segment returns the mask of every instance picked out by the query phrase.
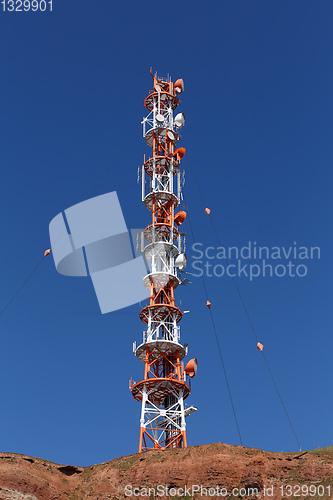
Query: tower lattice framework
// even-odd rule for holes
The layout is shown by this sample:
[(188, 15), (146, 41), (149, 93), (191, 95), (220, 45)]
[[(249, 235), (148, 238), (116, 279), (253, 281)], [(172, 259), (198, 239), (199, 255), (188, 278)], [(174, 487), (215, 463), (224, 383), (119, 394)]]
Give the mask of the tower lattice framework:
[(182, 318), (182, 311), (176, 306), (174, 293), (177, 287), (186, 281), (181, 279), (181, 272), (186, 265), (185, 244), (185, 235), (179, 232), (179, 227), (185, 219), (186, 214), (183, 210), (175, 214), (175, 210), (181, 201), (182, 176), (180, 170), (180, 163), (185, 152), (184, 148), (175, 148), (180, 137), (179, 131), (185, 120), (183, 113), (173, 116), (175, 110), (180, 103), (178, 96), (184, 89), (183, 80), (177, 80), (174, 85), (170, 78), (165, 79), (155, 76), (151, 72), (153, 79), (153, 90), (143, 102), (150, 113), (143, 120), (143, 135), (147, 143), (152, 149), (152, 156), (148, 159), (144, 158), (141, 174), (142, 182), (142, 200), (152, 216), (152, 220), (142, 233), (141, 249), (151, 271), (143, 278), (143, 283), (150, 293), (148, 305), (141, 310), (140, 319), (147, 326), (143, 334), (143, 343), (137, 347), (134, 343), (134, 352), (137, 358), (144, 362), (144, 379), (137, 383), (131, 380), (130, 388), (135, 399), (141, 402), (139, 452), (151, 449), (179, 448), (187, 446), (185, 417), (197, 409), (193, 406), (185, 407), (184, 400), (189, 396), (191, 389), (190, 378), (196, 374), (197, 360), (193, 359), (184, 367), (183, 359), (187, 353), (187, 345), (180, 344), (180, 328), (178, 324)]

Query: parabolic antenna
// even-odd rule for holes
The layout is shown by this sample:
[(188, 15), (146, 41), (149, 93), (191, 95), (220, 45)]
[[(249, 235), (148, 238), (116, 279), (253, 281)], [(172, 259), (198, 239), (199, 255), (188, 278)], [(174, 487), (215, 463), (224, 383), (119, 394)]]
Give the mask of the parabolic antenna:
[(174, 120), (174, 125), (178, 128), (180, 128), (184, 126), (185, 122), (185, 117), (184, 113), (181, 113), (177, 114)]

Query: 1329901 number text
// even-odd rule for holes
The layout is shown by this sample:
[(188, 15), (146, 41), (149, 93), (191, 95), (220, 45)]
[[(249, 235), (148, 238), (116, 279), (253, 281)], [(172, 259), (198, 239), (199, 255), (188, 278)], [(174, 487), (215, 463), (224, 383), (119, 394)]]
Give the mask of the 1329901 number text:
[(51, 11), (52, 13), (53, 8), (52, 4), (53, 0), (47, 0), (49, 1), (43, 0), (2, 0), (1, 3), (3, 12), (21, 12), (34, 11), (32, 12), (41, 11), (39, 12)]

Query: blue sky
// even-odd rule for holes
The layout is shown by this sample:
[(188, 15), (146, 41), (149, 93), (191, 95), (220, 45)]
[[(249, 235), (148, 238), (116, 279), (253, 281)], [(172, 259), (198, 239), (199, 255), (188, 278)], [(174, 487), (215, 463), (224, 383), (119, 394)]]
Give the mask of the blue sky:
[[(185, 79), (180, 109), (187, 116), (181, 139), (212, 213), (222, 245), (241, 247), (256, 240), (258, 246), (320, 246), (320, 258), (309, 262), (306, 277), (239, 278), (238, 283), (303, 450), (332, 444), (331, 417), (333, 406), (331, 393), (332, 199), (332, 2), (301, 0), (182, 1), (170, 6), (160, 3), (100, 0), (53, 0), (53, 12), (0, 12), (1, 70), (1, 219), (2, 227), (0, 304), (4, 307), (49, 246), (48, 223), (59, 212), (85, 199), (136, 130), (145, 112), (143, 101), (151, 87), (150, 67), (160, 75)], [(56, 462), (89, 465), (138, 451), (140, 406), (127, 390), (130, 376), (139, 381), (144, 367), (132, 354), (132, 341), (140, 342), (143, 326), (138, 317), (139, 305), (101, 316), (90, 280), (57, 275), (52, 258), (46, 260), (1, 318), (0, 412), (1, 450), (42, 457)], [(297, 450), (297, 446), (230, 277), (206, 279), (244, 445), (274, 451)], [(238, 437), (200, 279), (193, 277), (192, 284), (178, 291), (183, 309), (192, 311), (181, 322), (182, 341), (190, 344), (189, 356), (198, 358), (199, 366), (189, 401), (199, 409), (187, 419), (189, 445), (220, 441), (239, 445)], [(96, 191), (96, 195), (116, 190), (129, 228), (145, 227), (150, 215), (141, 202), (141, 191), (136, 182), (138, 167), (149, 150), (139, 131)], [(218, 246), (185, 156), (183, 164), (186, 170), (185, 194), (197, 241), (206, 246)], [(188, 233), (189, 267), (193, 260), (189, 224), (182, 226)]]

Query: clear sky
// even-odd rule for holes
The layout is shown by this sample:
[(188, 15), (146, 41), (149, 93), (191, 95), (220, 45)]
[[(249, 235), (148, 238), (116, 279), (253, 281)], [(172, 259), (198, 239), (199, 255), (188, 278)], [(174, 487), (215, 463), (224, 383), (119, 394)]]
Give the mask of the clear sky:
[[(183, 77), (186, 86), (178, 109), (187, 115), (181, 137), (224, 246), (242, 247), (254, 242), (259, 246), (320, 247), (320, 260), (291, 259), (294, 264), (307, 264), (305, 277), (239, 277), (238, 283), (303, 450), (332, 444), (332, 231), (332, 24), (333, 6), (331, 0), (238, 0), (161, 2), (96, 0), (53, 0), (53, 12), (0, 12), (1, 72), (0, 122), (1, 202), (1, 271), (0, 306), (2, 310), (49, 246), (48, 224), (61, 211), (85, 199), (132, 136), (146, 112), (142, 102), (152, 87), (149, 67), (162, 76)], [(38, 456), (60, 463), (89, 465), (138, 451), (140, 404), (134, 401), (127, 387), (130, 376), (138, 381), (143, 374), (143, 364), (132, 355), (132, 341), (140, 342), (144, 326), (138, 318), (139, 305), (101, 316), (90, 280), (60, 276), (49, 256), (0, 319), (1, 358), (0, 371), (0, 450)], [(274, 451), (297, 451), (297, 445), (230, 277), (207, 277), (206, 280), (244, 445)], [(199, 409), (187, 419), (189, 445), (221, 441), (239, 445), (239, 440), (200, 279), (193, 277), (191, 284), (176, 293), (183, 309), (192, 311), (181, 321), (181, 340), (189, 343), (189, 356), (198, 358), (199, 366), (188, 402)], [(117, 190), (128, 228), (145, 227), (150, 215), (141, 202), (141, 188), (137, 183), (137, 167), (149, 152), (140, 129), (97, 190), (96, 195)], [(182, 164), (186, 171), (185, 194), (195, 234), (203, 249), (218, 246), (185, 156)], [(190, 272), (194, 255), (188, 222), (182, 226), (189, 233), (187, 249)], [(215, 257), (212, 265), (224, 264)]]

